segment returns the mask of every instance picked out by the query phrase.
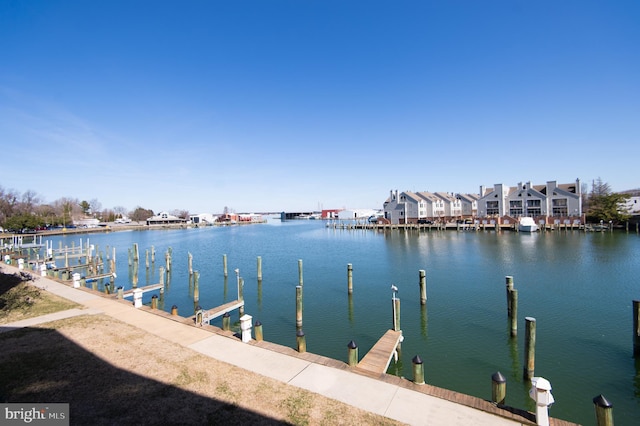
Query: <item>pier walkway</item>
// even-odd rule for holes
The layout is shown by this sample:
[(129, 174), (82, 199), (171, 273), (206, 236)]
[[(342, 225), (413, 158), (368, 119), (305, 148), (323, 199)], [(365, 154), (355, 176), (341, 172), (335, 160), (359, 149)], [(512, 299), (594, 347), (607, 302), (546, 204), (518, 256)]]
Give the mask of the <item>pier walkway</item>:
[[(513, 408), (501, 408), (483, 399), (428, 385), (417, 385), (406, 379), (385, 374), (377, 378), (359, 372), (357, 367), (352, 368), (343, 362), (310, 353), (299, 353), (294, 349), (269, 342), (252, 340), (245, 344), (231, 332), (212, 326), (195, 327), (188, 319), (144, 306), (136, 310), (129, 301), (111, 298), (85, 288), (74, 288), (44, 277), (35, 277), (33, 285), (52, 293), (81, 304), (88, 308), (64, 311), (15, 323), (0, 326), (0, 332), (79, 315), (103, 314), (210, 357), (277, 380), (410, 425), (466, 425), (485, 426), (506, 425), (535, 425), (533, 414)], [(2, 264), (0, 272), (11, 274), (17, 272), (17, 268)], [(575, 424), (551, 418), (551, 426), (569, 426)]]
[(382, 337), (357, 364), (357, 368), (373, 374), (382, 375), (386, 373), (392, 359), (396, 353), (398, 345), (401, 341), (402, 335), (402, 331), (395, 331), (390, 329)]

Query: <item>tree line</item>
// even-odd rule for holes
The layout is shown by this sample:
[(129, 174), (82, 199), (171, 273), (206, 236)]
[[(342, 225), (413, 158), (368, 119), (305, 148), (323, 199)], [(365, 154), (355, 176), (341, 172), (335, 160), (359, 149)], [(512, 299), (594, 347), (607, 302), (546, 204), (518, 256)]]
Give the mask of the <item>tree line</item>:
[[(123, 217), (128, 217), (132, 220), (138, 222), (144, 221), (155, 214), (153, 210), (137, 207), (132, 212), (121, 206), (110, 208), (103, 208), (101, 203), (96, 198), (88, 201), (69, 197), (63, 197), (48, 203), (33, 190), (28, 190), (23, 193), (0, 186), (0, 225), (4, 230), (18, 232), (25, 230), (35, 230), (56, 227), (68, 227), (73, 225), (73, 221), (84, 218), (95, 218), (102, 222), (111, 222)], [(189, 213), (185, 211), (177, 211), (183, 217), (188, 217)]]

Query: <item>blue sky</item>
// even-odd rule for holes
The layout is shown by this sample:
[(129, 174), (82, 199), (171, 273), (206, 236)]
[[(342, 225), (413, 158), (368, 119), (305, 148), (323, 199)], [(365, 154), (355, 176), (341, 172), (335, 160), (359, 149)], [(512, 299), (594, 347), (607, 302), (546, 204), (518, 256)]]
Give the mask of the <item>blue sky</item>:
[(380, 208), (391, 189), (419, 191), (478, 192), (480, 185), (557, 182), (590, 181), (599, 177), (616, 191), (640, 187), (640, 2), (579, 0), (297, 1), (134, 1), (7, 0), (0, 2), (0, 186), (20, 192), (34, 190), (48, 202), (64, 197), (101, 201), (103, 208), (141, 206), (155, 211), (181, 209), (197, 212), (220, 212), (226, 206), (238, 212), (314, 210), (320, 208)]

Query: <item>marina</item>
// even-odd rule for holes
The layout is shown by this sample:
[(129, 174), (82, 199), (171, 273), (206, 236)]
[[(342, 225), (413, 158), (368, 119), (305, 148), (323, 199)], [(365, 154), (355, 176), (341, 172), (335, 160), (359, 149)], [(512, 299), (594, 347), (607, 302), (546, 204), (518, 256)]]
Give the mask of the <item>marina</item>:
[[(194, 287), (189, 276), (189, 254), (193, 254), (192, 267), (200, 276), (198, 304), (206, 311), (237, 300), (237, 277), (224, 277), (223, 260), (243, 278), (244, 310), (264, 325), (264, 341), (296, 347), (296, 289), (303, 275), (304, 298), (303, 323), (307, 351), (346, 362), (349, 341), (354, 341), (365, 356), (393, 324), (389, 285), (396, 284), (402, 304), (401, 326), (403, 338), (397, 362), (391, 359), (387, 373), (412, 379), (412, 360), (417, 354), (424, 362), (425, 383), (487, 399), (491, 396), (490, 377), (499, 370), (507, 378), (507, 405), (535, 412), (528, 392), (530, 385), (522, 378), (525, 361), (525, 317), (537, 318), (537, 338), (535, 374), (550, 381), (556, 402), (549, 412), (554, 417), (585, 424), (593, 424), (593, 397), (602, 394), (614, 404), (617, 424), (631, 424), (638, 413), (640, 386), (638, 361), (633, 358), (631, 301), (638, 298), (638, 287), (634, 280), (640, 265), (636, 255), (640, 242), (635, 232), (585, 232), (579, 229), (556, 232), (521, 233), (491, 229), (465, 232), (411, 229), (364, 229), (327, 227), (323, 221), (301, 221), (283, 222), (277, 220), (255, 226), (120, 232), (88, 236), (96, 252), (118, 253), (116, 286), (132, 289), (134, 269), (127, 263), (127, 251), (136, 243), (143, 251), (155, 247), (158, 257), (147, 269), (143, 260), (137, 272), (140, 287), (160, 282), (160, 267), (167, 267), (162, 253), (171, 248), (171, 271), (166, 276), (164, 295), (157, 308), (168, 313), (175, 304), (184, 318), (194, 314)], [(512, 338), (504, 291), (505, 276), (512, 276), (518, 293), (517, 335)], [(53, 247), (78, 245), (78, 236), (51, 236)], [(420, 270), (426, 270), (426, 303), (421, 305)], [(348, 264), (352, 264), (352, 295), (347, 291)], [(231, 312), (232, 329), (239, 330), (238, 314)], [(214, 318), (211, 324), (221, 327), (222, 318)], [(259, 256), (262, 271), (259, 278), (256, 260)], [(146, 294), (142, 303), (150, 305), (150, 294)], [(97, 285), (103, 291), (108, 279)]]

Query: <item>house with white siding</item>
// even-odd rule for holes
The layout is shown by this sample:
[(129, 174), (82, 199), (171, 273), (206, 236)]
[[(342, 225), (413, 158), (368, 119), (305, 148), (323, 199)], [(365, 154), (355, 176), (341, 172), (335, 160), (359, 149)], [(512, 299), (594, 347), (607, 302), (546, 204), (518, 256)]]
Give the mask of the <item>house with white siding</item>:
[(456, 196), (460, 201), (462, 213), (462, 216), (468, 218), (477, 216), (477, 202), (480, 197), (476, 194), (456, 194)]

